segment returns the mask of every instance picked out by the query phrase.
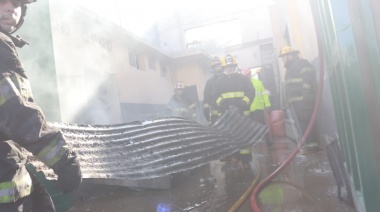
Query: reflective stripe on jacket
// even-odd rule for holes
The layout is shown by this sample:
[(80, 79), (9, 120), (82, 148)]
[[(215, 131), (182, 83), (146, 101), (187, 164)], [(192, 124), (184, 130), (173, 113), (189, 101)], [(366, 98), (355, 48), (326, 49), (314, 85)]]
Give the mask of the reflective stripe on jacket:
[(3, 203), (10, 203), (15, 202), (20, 198), (22, 198), (30, 195), (32, 188), (32, 181), (30, 176), (25, 166), (23, 166), (19, 169), (18, 169), (13, 177), (10, 181), (1, 182), (0, 185), (0, 204)]
[(255, 96), (255, 90), (251, 83), (249, 79), (237, 73), (234, 73), (229, 75), (223, 74), (217, 81), (215, 87), (215, 96), (217, 97), (216, 102), (217, 107), (219, 114), (223, 114), (225, 110), (227, 110), (231, 106), (237, 107), (242, 114), (249, 115), (249, 109), (251, 102)]
[(255, 97), (250, 107), (250, 111), (253, 112), (257, 110), (263, 110), (267, 107), (269, 107), (271, 106), (268, 93), (265, 88), (263, 84), (260, 80), (256, 79), (251, 79), (251, 81), (255, 89), (256, 93)]
[(292, 61), (289, 61), (286, 65), (285, 83), (286, 101), (288, 103), (298, 102), (305, 101), (310, 102), (314, 101), (316, 92), (316, 79), (315, 72), (311, 64), (306, 60), (297, 58)]
[[(33, 102), (33, 98), (30, 86), (28, 80), (15, 73), (3, 73), (3, 77), (0, 80), (0, 117), (4, 117), (0, 119), (0, 130), (6, 138), (14, 141), (22, 146), (26, 145), (25, 148), (32, 152), (37, 158), (50, 167), (54, 167), (64, 154), (68, 152), (69, 147), (67, 145), (62, 133), (55, 131), (51, 128), (46, 126), (46, 122), (42, 121), (43, 115), (38, 106)], [(42, 133), (46, 130), (51, 130), (51, 133)], [(5, 115), (6, 112), (9, 115)]]
[(241, 148), (243, 149), (239, 149), (239, 153), (243, 155), (247, 154), (251, 154), (251, 149), (249, 148)]
[(172, 116), (181, 117), (186, 118), (190, 120), (196, 120), (196, 116), (197, 108), (195, 103), (192, 103), (191, 99), (186, 96), (182, 96), (181, 98), (177, 98), (174, 94), (168, 103), (167, 108), (169, 109)]
[(250, 101), (251, 101), (249, 97), (245, 96), (245, 93), (243, 92), (228, 92), (226, 93), (222, 93), (216, 101), (216, 103), (219, 107), (221, 102), (221, 101), (225, 99), (233, 99), (237, 98), (240, 99), (248, 105), (249, 105)]
[(60, 131), (48, 125), (42, 111), (38, 105), (34, 102), (31, 88), (29, 82), (17, 53), (15, 45), (9, 35), (0, 32), (0, 132), (0, 201), (2, 203), (13, 202), (20, 198), (30, 195), (31, 187), (31, 181), (29, 173), (25, 170), (26, 157), (22, 152), (18, 150), (20, 146), (26, 149), (43, 162), (55, 171), (60, 169), (74, 158), (66, 143), (66, 140)]

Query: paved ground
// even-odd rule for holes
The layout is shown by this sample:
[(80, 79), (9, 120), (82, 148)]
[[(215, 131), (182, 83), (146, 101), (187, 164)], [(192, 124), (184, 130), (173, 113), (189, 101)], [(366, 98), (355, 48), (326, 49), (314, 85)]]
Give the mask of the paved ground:
[[(159, 190), (105, 186), (82, 184), (82, 199), (77, 201), (74, 208), (69, 211), (101, 211), (114, 212), (137, 211), (172, 211), (227, 211), (233, 204), (249, 187), (256, 175), (254, 170), (243, 170), (240, 164), (234, 165), (218, 161), (213, 162), (190, 172), (172, 175), (172, 190)], [(275, 212), (287, 211), (292, 212), (335, 211), (352, 212), (356, 210), (342, 201), (338, 197), (335, 180), (327, 159), (326, 151), (322, 150), (318, 152), (302, 155), (298, 154), (292, 162), (260, 193), (260, 206), (262, 211)], [(294, 142), (287, 139), (279, 139), (268, 149), (264, 143), (259, 143), (253, 146), (253, 157), (260, 165), (263, 178), (273, 172), (280, 164), (284, 162), (295, 146)], [(252, 211), (248, 199), (237, 211)]]

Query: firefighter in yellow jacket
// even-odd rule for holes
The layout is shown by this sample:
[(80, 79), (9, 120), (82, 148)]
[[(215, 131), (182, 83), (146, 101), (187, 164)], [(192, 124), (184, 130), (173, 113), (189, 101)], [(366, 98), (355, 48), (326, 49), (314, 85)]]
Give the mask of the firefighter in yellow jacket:
[(20, 38), (10, 35), (21, 27), (26, 12), (27, 4), (34, 2), (36, 0), (0, 0), (0, 36), (0, 212), (11, 211), (31, 211), (36, 212), (42, 211), (46, 212), (55, 211), (54, 206), (48, 193), (34, 175), (29, 173), (25, 166), (27, 159), (24, 148), (49, 167), (58, 175), (57, 187), (64, 192), (68, 192), (77, 188), (81, 182), (81, 172), (79, 162), (75, 155), (66, 142), (66, 139), (60, 131), (48, 125), (40, 108), (34, 101), (30, 84), (15, 47), (21, 47), (27, 43)]

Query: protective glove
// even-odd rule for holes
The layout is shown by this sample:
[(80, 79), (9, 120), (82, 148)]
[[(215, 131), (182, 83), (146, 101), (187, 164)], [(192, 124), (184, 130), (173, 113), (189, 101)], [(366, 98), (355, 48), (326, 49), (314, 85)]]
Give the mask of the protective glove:
[(30, 196), (32, 204), (32, 210), (30, 211), (38, 211), (51, 212), (55, 212), (56, 210), (53, 202), (50, 195), (44, 185), (42, 184), (34, 173), (29, 172), (33, 184), (33, 188), (32, 192)]
[(57, 185), (56, 183), (57, 188), (64, 192), (65, 193), (72, 191), (78, 188), (81, 183), (82, 179), (82, 177), (79, 160), (75, 157), (69, 159), (69, 162), (59, 169), (54, 171), (58, 176)]
[(248, 104), (244, 101), (242, 99), (239, 103), (239, 109), (244, 112), (244, 111), (249, 110), (249, 105), (246, 105)]
[(206, 120), (209, 121), (210, 121), (210, 108), (203, 108), (204, 115)]

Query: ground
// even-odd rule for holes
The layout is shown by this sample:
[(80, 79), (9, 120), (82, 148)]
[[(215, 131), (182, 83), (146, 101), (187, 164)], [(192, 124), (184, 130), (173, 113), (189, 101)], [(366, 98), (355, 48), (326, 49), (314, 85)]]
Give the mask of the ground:
[[(185, 173), (179, 173), (172, 176), (172, 188), (168, 190), (157, 190), (97, 185), (84, 183), (79, 193), (80, 198), (76, 201), (74, 208), (69, 211), (75, 212), (84, 211), (104, 211), (111, 212), (140, 211), (144, 212), (149, 211), (227, 211), (248, 188), (258, 172), (255, 163), (260, 165), (261, 179), (273, 172), (279, 165), (285, 161), (295, 147), (295, 142), (288, 139), (277, 139), (269, 149), (264, 142), (259, 142), (251, 148), (254, 160), (251, 164), (252, 170), (244, 170), (240, 164), (230, 164), (218, 161), (214, 161), (209, 164)], [(267, 186), (261, 192), (259, 196), (259, 204), (262, 211), (274, 212), (278, 211), (301, 212), (326, 211), (352, 212), (356, 210), (338, 198), (337, 186), (325, 150), (306, 154), (307, 155), (298, 154), (290, 164)], [(252, 211), (248, 198), (237, 211)]]

